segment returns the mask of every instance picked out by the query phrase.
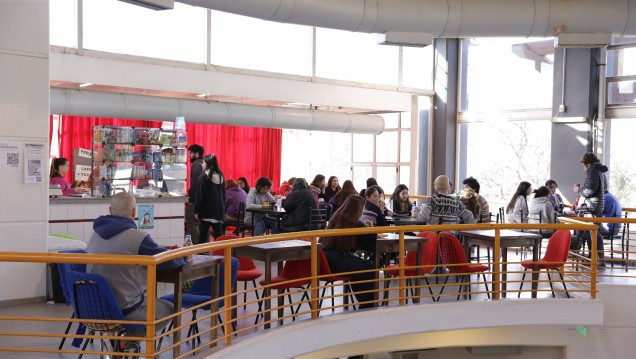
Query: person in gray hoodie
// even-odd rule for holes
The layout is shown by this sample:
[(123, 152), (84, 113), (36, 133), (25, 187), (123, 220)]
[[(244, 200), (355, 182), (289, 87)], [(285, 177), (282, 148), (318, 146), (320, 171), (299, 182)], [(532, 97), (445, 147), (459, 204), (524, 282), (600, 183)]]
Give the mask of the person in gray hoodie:
[[(535, 195), (531, 201), (529, 206), (528, 223), (537, 224), (555, 223), (555, 217), (554, 206), (549, 197), (551, 193), (547, 186), (541, 186), (536, 190), (534, 191)], [(551, 230), (540, 230), (541, 234), (546, 236), (550, 235), (555, 231)]]
[[(154, 255), (167, 251), (155, 242), (148, 233), (137, 229), (134, 219), (136, 215), (136, 199), (126, 192), (119, 192), (111, 198), (110, 215), (100, 216), (94, 221), (92, 234), (87, 247), (87, 252), (91, 254)], [(145, 266), (89, 264), (86, 272), (101, 275), (111, 286), (124, 316), (127, 320), (145, 321), (147, 301), (145, 296), (147, 281), (147, 270)], [(156, 319), (165, 317), (173, 312), (173, 304), (161, 299), (156, 299), (155, 314)], [(159, 264), (156, 269), (174, 269), (185, 265), (185, 257)], [(131, 336), (137, 336), (144, 335), (144, 331), (135, 331), (126, 333)], [(162, 330), (169, 322), (165, 321), (156, 326), (157, 331)]]

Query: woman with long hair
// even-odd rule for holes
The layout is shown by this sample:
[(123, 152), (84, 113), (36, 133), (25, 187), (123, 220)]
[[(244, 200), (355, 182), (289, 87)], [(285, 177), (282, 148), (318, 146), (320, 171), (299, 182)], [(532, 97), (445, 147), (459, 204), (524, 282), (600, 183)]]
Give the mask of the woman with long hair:
[(395, 189), (393, 193), (390, 198), (390, 202), (392, 207), (392, 213), (403, 216), (410, 216), (413, 205), (410, 201), (409, 194), (409, 190), (407, 186), (403, 184), (399, 184)]
[(347, 197), (353, 194), (358, 194), (358, 192), (355, 188), (351, 180), (346, 180), (343, 184), (342, 188), (327, 202), (332, 205), (334, 212), (343, 204)]
[(55, 184), (60, 185), (63, 195), (75, 194), (76, 193), (75, 189), (71, 188), (68, 183), (64, 177), (69, 170), (69, 161), (65, 158), (53, 158), (50, 168), (50, 184)]
[(309, 186), (309, 189), (316, 194), (316, 199), (318, 202), (320, 198), (324, 200), (325, 194), (325, 189), (327, 185), (326, 179), (324, 175), (320, 174), (317, 174)]
[[(541, 223), (545, 224), (548, 223), (555, 223), (555, 212), (554, 207), (549, 197), (551, 192), (549, 188), (545, 186), (541, 186), (536, 190), (534, 191), (535, 195), (531, 201), (529, 207), (528, 223), (538, 224)], [(551, 230), (539, 230), (544, 235), (550, 235), (555, 231)]]
[(341, 190), (339, 183), (338, 177), (334, 176), (330, 176), (327, 182), (327, 185), (324, 191), (324, 201), (327, 202)]
[(249, 193), (250, 189), (249, 183), (245, 177), (239, 177), (237, 181), (238, 186), (243, 190), (246, 194)]
[(212, 154), (203, 157), (203, 167), (204, 171), (200, 176), (197, 184), (198, 186), (195, 199), (195, 217), (199, 222), (200, 243), (205, 243), (209, 242), (209, 234), (210, 228), (212, 226), (214, 239), (224, 234), (225, 206), (225, 181), (223, 173), (220, 168), (217, 157)]
[(510, 223), (528, 223), (528, 209), (529, 209), (527, 197), (532, 193), (532, 187), (530, 183), (526, 181), (519, 182), (519, 184), (515, 193), (506, 208)]
[[(373, 269), (373, 264), (352, 254), (356, 250), (357, 244), (357, 236), (335, 236), (333, 237), (321, 237), (319, 242), (323, 244), (323, 250), (329, 264), (329, 267), (332, 273), (339, 273), (363, 271)], [(370, 220), (363, 224), (359, 220), (366, 203), (365, 199), (357, 194), (349, 195), (340, 208), (334, 213), (329, 222), (327, 229), (334, 229), (355, 228), (363, 226), (371, 226)], [(356, 283), (360, 281), (371, 281), (375, 275), (371, 272), (364, 273), (346, 274), (352, 281), (351, 287), (359, 303), (359, 309), (374, 307), (374, 304), (368, 303), (373, 300), (373, 293), (374, 285), (372, 282)]]

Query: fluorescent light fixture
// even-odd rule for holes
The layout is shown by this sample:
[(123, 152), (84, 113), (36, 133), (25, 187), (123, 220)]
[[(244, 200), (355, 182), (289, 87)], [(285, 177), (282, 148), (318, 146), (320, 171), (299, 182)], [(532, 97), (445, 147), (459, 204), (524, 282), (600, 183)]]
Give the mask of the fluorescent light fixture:
[(83, 83), (79, 85), (79, 88), (83, 88), (88, 87), (93, 85), (93, 83)]
[(385, 32), (387, 33), (378, 34), (378, 39), (377, 37), (378, 44), (385, 45), (405, 46), (410, 47), (424, 47), (430, 45), (432, 45), (433, 41), (432, 34), (428, 33), (406, 32)]
[(211, 94), (204, 93), (200, 93), (202, 94), (198, 94), (195, 96), (202, 98), (204, 98), (210, 95)]
[(571, 33), (564, 32), (558, 33), (554, 40), (554, 47), (569, 47), (588, 48), (603, 47), (609, 45), (611, 42), (612, 35), (609, 33)]
[(120, 1), (131, 4), (143, 7), (154, 10), (165, 10), (174, 8), (174, 0), (120, 0)]
[(551, 122), (554, 123), (584, 123), (588, 120), (585, 116), (577, 117), (561, 117), (555, 116), (551, 118)]

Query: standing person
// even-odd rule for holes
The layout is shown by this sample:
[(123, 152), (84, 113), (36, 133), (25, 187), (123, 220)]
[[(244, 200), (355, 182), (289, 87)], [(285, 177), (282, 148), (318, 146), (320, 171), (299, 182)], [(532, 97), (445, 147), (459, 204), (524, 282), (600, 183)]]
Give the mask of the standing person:
[[(529, 208), (528, 223), (536, 224), (555, 223), (555, 211), (552, 203), (549, 198), (550, 190), (545, 186), (541, 186), (536, 190), (534, 191), (535, 195), (531, 201)], [(550, 235), (555, 231), (551, 230), (541, 230), (541, 233), (545, 235)]]
[[(585, 200), (585, 204), (589, 213), (596, 217), (602, 217), (605, 202), (604, 195), (608, 188), (606, 175), (605, 174), (608, 170), (607, 166), (603, 165), (594, 153), (588, 152), (583, 157), (581, 162), (586, 173), (586, 179), (579, 193)], [(601, 236), (597, 239), (597, 246), (599, 262), (598, 266), (605, 266), (604, 259), (604, 245)], [(599, 233), (602, 233), (602, 224), (599, 222)], [(587, 233), (589, 237), (591, 242), (591, 233)]]
[(249, 183), (245, 177), (239, 177), (237, 181), (238, 186), (243, 190), (246, 194), (249, 193), (250, 189)]
[(355, 188), (351, 180), (346, 180), (343, 184), (342, 189), (334, 196), (329, 200), (329, 204), (331, 204), (333, 209), (333, 213), (343, 204), (347, 197), (353, 194), (358, 194), (358, 192)]
[(405, 216), (410, 216), (413, 205), (410, 201), (409, 194), (409, 190), (407, 186), (403, 184), (399, 184), (395, 189), (393, 193), (390, 198), (390, 202), (393, 213), (398, 215)]
[[(275, 204), (276, 200), (269, 192), (273, 183), (268, 178), (262, 177), (257, 180), (255, 188), (250, 189), (246, 201), (246, 208), (270, 208)], [(278, 226), (277, 219), (263, 214), (258, 214), (253, 217), (252, 212), (246, 212), (244, 222), (249, 224), (254, 217), (254, 227), (253, 232), (254, 236), (260, 236), (264, 234), (267, 228), (271, 229), (272, 234), (278, 233)]]
[[(148, 233), (137, 229), (134, 219), (137, 215), (135, 198), (125, 192), (119, 192), (112, 197), (108, 215), (98, 217), (93, 224), (93, 232), (88, 243), (87, 252), (93, 254), (155, 255), (167, 251), (155, 242)], [(147, 267), (137, 265), (117, 265), (89, 264), (86, 272), (101, 275), (111, 286), (122, 312), (127, 320), (142, 321), (146, 320), (147, 299), (145, 295), (147, 287)], [(158, 297), (155, 301), (155, 319), (163, 318), (173, 313), (173, 304)], [(173, 269), (183, 266), (185, 262), (184, 257), (158, 264), (157, 269)], [(161, 331), (170, 321), (165, 321), (160, 323), (155, 327), (156, 331)], [(138, 332), (127, 332), (131, 336), (145, 336), (145, 329)]]
[(187, 233), (191, 235), (193, 244), (199, 244), (199, 228), (195, 217), (194, 204), (196, 195), (196, 191), (198, 187), (198, 181), (203, 171), (203, 159), (204, 148), (196, 143), (188, 147), (188, 151), (191, 165), (189, 180), (188, 199), (185, 215), (186, 229)]
[(458, 224), (461, 222), (468, 224), (475, 223), (477, 220), (469, 210), (465, 208), (461, 201), (449, 193), (450, 189), (450, 183), (448, 177), (444, 175), (439, 175), (434, 182), (434, 188), (437, 194), (431, 195), (418, 216), (419, 220), (424, 220), (428, 224)]
[(226, 222), (237, 222), (239, 215), (239, 207), (241, 203), (246, 203), (246, 199), (247, 195), (238, 185), (233, 179), (228, 179), (225, 184), (225, 206)]
[(465, 190), (467, 188), (472, 189), (475, 193), (475, 197), (480, 208), (479, 217), (478, 219), (480, 223), (491, 223), (491, 218), (490, 214), (488, 201), (480, 194), (480, 186), (479, 181), (472, 177), (467, 177), (463, 182)]
[[(358, 237), (350, 236), (321, 237), (319, 242), (323, 244), (323, 250), (332, 273), (338, 273), (357, 272), (374, 269), (374, 265), (370, 262), (352, 254), (357, 248)], [(359, 221), (366, 203), (365, 199), (355, 193), (347, 197), (340, 209), (335, 212), (331, 218), (327, 229), (334, 229), (355, 228), (363, 226), (372, 227), (370, 220), (363, 223)], [(371, 308), (375, 305), (371, 303), (366, 303), (373, 300), (373, 293), (374, 285), (372, 281), (374, 277), (373, 271), (372, 272), (359, 273), (347, 274), (355, 284), (352, 284), (352, 289), (359, 303), (359, 309)], [(360, 281), (364, 283), (355, 283)]]
[(550, 190), (549, 199), (553, 206), (555, 211), (561, 211), (562, 209), (563, 201), (561, 196), (557, 193), (556, 193), (558, 186), (558, 185), (555, 180), (551, 179), (550, 179), (545, 182), (545, 186)]
[(327, 182), (327, 185), (325, 189), (324, 196), (324, 201), (327, 202), (341, 190), (341, 187), (340, 187), (338, 178), (335, 176), (331, 176)]
[(287, 197), (284, 206), (286, 214), (280, 223), (280, 232), (294, 232), (319, 229), (319, 225), (313, 228), (308, 228), (311, 215), (311, 210), (318, 208), (313, 192), (308, 189), (308, 185), (304, 178), (297, 178), (295, 181), (292, 192)]
[(522, 180), (518, 186), (516, 191), (506, 208), (506, 213), (508, 214), (510, 223), (528, 223), (528, 202), (527, 198), (532, 192), (532, 187), (530, 183)]
[(204, 172), (200, 175), (195, 202), (195, 216), (199, 221), (200, 239), (200, 243), (208, 243), (210, 235), (210, 227), (212, 227), (215, 239), (224, 234), (225, 204), (225, 181), (224, 176), (220, 168), (217, 158), (213, 153), (204, 157)]
[(50, 184), (59, 185), (62, 192), (64, 196), (76, 193), (75, 189), (71, 188), (68, 183), (64, 177), (69, 170), (69, 161), (65, 158), (53, 158), (50, 169)]
[(326, 179), (324, 175), (320, 174), (317, 174), (314, 179), (309, 186), (309, 189), (316, 194), (316, 198), (317, 202), (319, 202), (321, 198), (324, 202), (325, 198), (325, 189), (327, 185)]

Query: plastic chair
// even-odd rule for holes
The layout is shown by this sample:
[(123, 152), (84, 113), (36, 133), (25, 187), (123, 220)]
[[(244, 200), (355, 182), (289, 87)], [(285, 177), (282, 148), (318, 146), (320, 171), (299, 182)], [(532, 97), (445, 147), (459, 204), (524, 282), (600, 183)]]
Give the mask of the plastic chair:
[[(549, 282), (553, 297), (555, 297), (554, 290), (550, 276), (549, 270), (552, 269), (558, 272), (562, 282), (568, 298), (570, 298), (561, 270), (567, 260), (570, 248), (571, 234), (569, 230), (557, 230), (550, 238), (545, 252), (545, 256), (537, 261), (537, 266), (539, 270), (546, 269), (548, 276)], [(533, 261), (531, 260), (521, 261), (521, 265), (524, 269), (519, 290), (518, 297), (520, 297), (524, 279), (528, 269), (533, 269)]]
[[(105, 279), (101, 276), (96, 274), (71, 271), (66, 274), (66, 281), (72, 300), (76, 317), (79, 319), (100, 320), (112, 320), (121, 322), (125, 322), (125, 318), (120, 308), (112, 289)], [(93, 335), (97, 332), (121, 336), (125, 335), (126, 330), (145, 330), (145, 325), (133, 324), (82, 322), (90, 330), (89, 335)], [(120, 351), (132, 353), (140, 353), (139, 343), (133, 341), (127, 342), (123, 347), (124, 341), (119, 339), (112, 341), (101, 339), (100, 351)], [(82, 348), (82, 352), (86, 350), (89, 340), (86, 340)]]
[[(212, 277), (206, 277), (195, 280), (190, 288), (187, 292), (182, 294), (182, 309), (189, 309), (207, 302), (213, 300), (211, 291), (212, 285)], [(198, 309), (205, 310), (211, 310), (211, 305), (208, 304), (200, 308), (193, 310), (191, 319), (192, 323), (188, 331), (188, 337), (199, 333), (198, 323), (196, 322)], [(234, 288), (239, 267), (239, 260), (232, 256), (231, 271), (231, 287)], [(219, 297), (224, 297), (224, 263), (219, 264)], [(161, 298), (174, 304), (174, 293), (161, 296)], [(195, 339), (200, 345), (201, 341), (199, 337), (192, 339), (192, 346), (195, 347)], [(224, 307), (224, 299), (218, 301), (218, 308)], [(217, 317), (220, 324), (222, 321), (221, 316), (217, 312)], [(171, 330), (173, 324), (171, 323), (166, 330)], [(234, 321), (232, 324), (233, 329), (236, 330), (236, 325)], [(159, 346), (162, 344), (159, 341)]]
[(325, 216), (325, 220), (328, 222), (330, 219), (333, 213), (333, 207), (331, 204), (323, 202), (321, 202), (318, 204), (318, 208), (326, 210)]
[[(66, 274), (71, 271), (85, 273), (87, 265), (86, 264), (68, 263), (58, 263), (57, 267), (59, 275), (60, 283), (67, 305), (72, 305), (72, 297), (66, 282)], [(72, 249), (70, 250), (62, 250), (57, 253), (73, 253), (86, 254), (87, 252), (82, 249)], [(72, 346), (79, 348), (81, 346), (83, 339), (81, 338), (73, 338)], [(86, 327), (79, 323), (76, 333), (80, 335), (84, 334)], [(64, 333), (66, 335), (68, 334), (73, 323), (74, 322), (69, 322)], [(67, 337), (63, 337), (60, 342), (58, 350), (61, 350)], [(75, 312), (72, 312), (71, 319), (75, 319)]]
[[(465, 280), (469, 290), (469, 299), (471, 298), (470, 291), (470, 274), (481, 273), (484, 281), (488, 298), (490, 298), (489, 291), (484, 272), (488, 270), (490, 267), (479, 264), (469, 264), (462, 245), (458, 239), (453, 235), (447, 232), (440, 232), (438, 236), (439, 240), (441, 261), (447, 268), (450, 274), (461, 274), (460, 281), (459, 293), (461, 293)], [(443, 292), (445, 287), (445, 285), (440, 292), (440, 297)], [(448, 282), (448, 277), (447, 275), (444, 285)], [(457, 295), (457, 301), (460, 297), (460, 294)]]
[(320, 208), (315, 209), (310, 207), (311, 214), (310, 219), (308, 226), (308, 230), (322, 229), (326, 228), (327, 216), (328, 210), (325, 208)]
[[(421, 263), (420, 275), (423, 276), (428, 288), (434, 302), (436, 301), (429, 283), (428, 279), (425, 275), (429, 273), (434, 269), (437, 262), (437, 257), (439, 245), (438, 235), (436, 233), (429, 231), (423, 231), (416, 235), (419, 237), (428, 239), (422, 244)], [(417, 276), (417, 251), (407, 251), (404, 262), (405, 267), (411, 267), (404, 269), (404, 274), (407, 278), (407, 286), (410, 286), (411, 297), (415, 296), (411, 278)], [(398, 277), (399, 273), (399, 264), (387, 266), (384, 270), (385, 275)], [(388, 289), (390, 286), (390, 281), (385, 281), (385, 286), (384, 299), (388, 299)]]
[[(279, 291), (287, 292), (291, 310), (293, 314), (297, 313), (292, 306), (293, 301), (291, 296), (290, 289), (294, 288), (298, 288), (305, 290), (301, 300), (308, 298), (307, 289), (310, 283), (311, 271), (311, 259), (304, 259), (298, 260), (285, 261), (282, 272), (277, 276), (271, 278), (271, 282), (269, 283), (271, 290), (275, 289)], [(259, 282), (260, 286), (268, 285), (264, 279)], [(254, 324), (257, 324), (260, 315), (257, 315)], [(264, 299), (264, 290), (260, 297)], [(262, 304), (259, 303), (259, 308), (262, 308)]]
[[(260, 299), (258, 292), (256, 288), (256, 279), (262, 276), (262, 272), (258, 269), (253, 260), (253, 259), (240, 256), (236, 256), (239, 262), (239, 266), (236, 281), (239, 282), (243, 282), (244, 284), (243, 302), (246, 303), (247, 299), (247, 282), (251, 281), (252, 282), (256, 298), (256, 299)], [(216, 241), (230, 240), (239, 238), (238, 236), (232, 235), (224, 235), (217, 238)], [(223, 250), (213, 251), (212, 254), (223, 255)], [(244, 310), (247, 306), (244, 304)]]
[(229, 226), (236, 226), (236, 234), (241, 234), (242, 237), (245, 237), (245, 230), (253, 231), (253, 228), (251, 224), (246, 224), (245, 221), (246, 206), (245, 202), (239, 202), (238, 215), (236, 221), (231, 221), (225, 224)]

